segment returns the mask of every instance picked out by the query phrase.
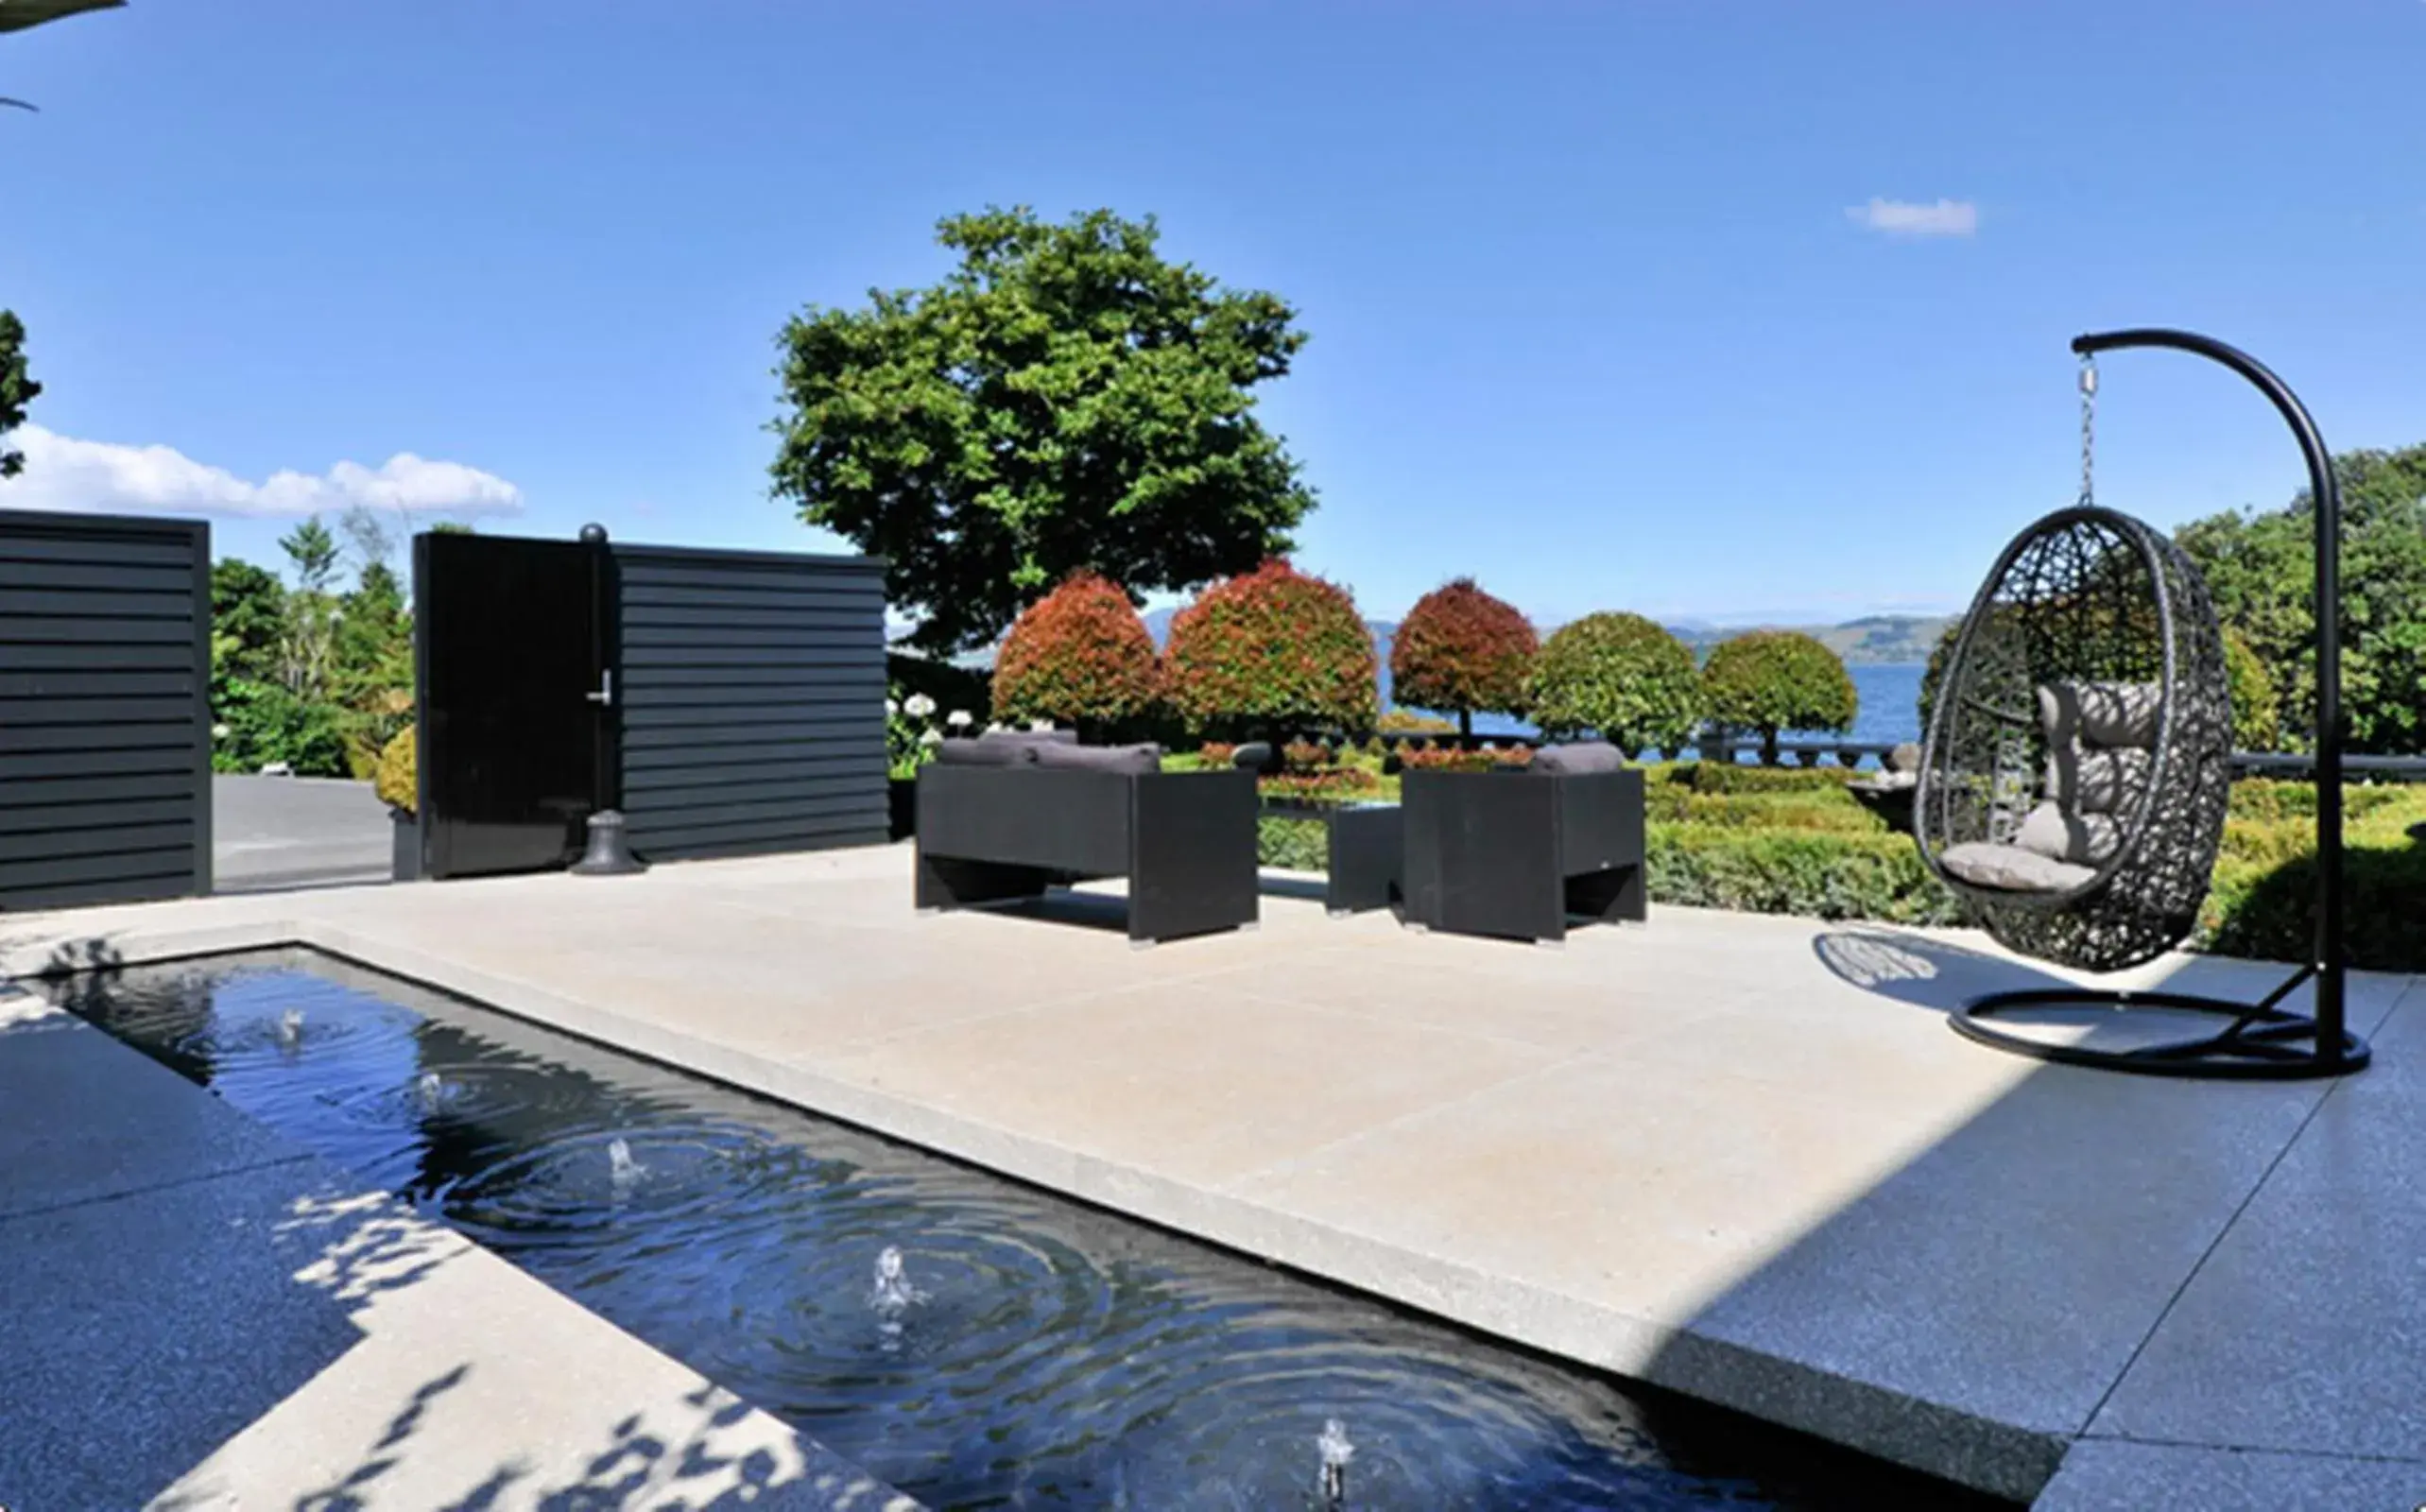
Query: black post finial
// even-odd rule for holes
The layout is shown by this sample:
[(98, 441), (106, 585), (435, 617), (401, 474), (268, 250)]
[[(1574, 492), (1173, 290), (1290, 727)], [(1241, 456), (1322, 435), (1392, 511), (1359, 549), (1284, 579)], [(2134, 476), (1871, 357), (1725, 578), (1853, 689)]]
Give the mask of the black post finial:
[(594, 522), (581, 526), (578, 536), (580, 542), (593, 545), (601, 544), (609, 541), (608, 532), (602, 524)]

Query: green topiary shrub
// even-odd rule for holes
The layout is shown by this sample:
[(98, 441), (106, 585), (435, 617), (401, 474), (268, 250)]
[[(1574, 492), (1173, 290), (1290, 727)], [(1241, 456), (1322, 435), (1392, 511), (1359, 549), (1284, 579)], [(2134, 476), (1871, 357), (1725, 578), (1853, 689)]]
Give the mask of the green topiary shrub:
[(1149, 715), (1160, 698), (1160, 672), (1152, 639), (1134, 606), (1120, 588), (1096, 574), (1077, 572), (1020, 614), (998, 652), (990, 689), (994, 719), (1014, 724), (1042, 719), (1076, 729), (1088, 736)]
[(2228, 627), (2223, 633), (2226, 665), (2232, 713), (2232, 738), (2235, 750), (2263, 753), (2276, 751), (2280, 745), (2280, 702), (2270, 678), (2261, 659), (2239, 631)]
[(1540, 644), (1533, 627), (1516, 608), (1480, 590), (1471, 578), (1457, 578), (1419, 599), (1397, 628), (1390, 663), (1394, 697), (1416, 707), (1455, 713), (1460, 734), (1471, 736), (1471, 715), (1479, 711), (1519, 715), (1525, 712), (1528, 682)]
[(1195, 730), (1267, 736), (1312, 729), (1361, 732), (1370, 729), (1378, 713), (1378, 663), (1371, 636), (1347, 591), (1275, 558), (1256, 571), (1214, 584), (1173, 619), (1163, 661), (1164, 692), (1173, 710)]
[(407, 813), (417, 812), (418, 802), (417, 775), (418, 726), (408, 726), (388, 742), (382, 750), (377, 764), (374, 789), (377, 797), (391, 808)]
[(1652, 621), (1632, 613), (1600, 612), (1571, 623), (1553, 633), (1538, 656), (1530, 694), (1531, 715), (1547, 735), (1569, 735), (1591, 730), (1632, 755), (1647, 747), (1674, 748), (1688, 741), (1701, 716), (1701, 699), (1691, 652), (1671, 633)]
[(1713, 648), (1701, 673), (1707, 716), (1724, 728), (1756, 731), (1762, 736), (1764, 764), (1775, 765), (1779, 732), (1785, 730), (1849, 730), (1858, 713), (1858, 696), (1839, 656), (1814, 638), (1795, 631), (1755, 630), (1727, 640)]

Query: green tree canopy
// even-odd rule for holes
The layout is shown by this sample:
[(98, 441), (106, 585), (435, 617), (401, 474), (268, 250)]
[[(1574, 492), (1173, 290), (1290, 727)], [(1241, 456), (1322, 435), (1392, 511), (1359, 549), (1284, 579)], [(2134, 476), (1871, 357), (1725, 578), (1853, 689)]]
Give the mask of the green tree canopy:
[(2230, 704), (2234, 749), (2269, 753), (2280, 746), (2280, 703), (2263, 663), (2240, 631), (2228, 627), (2222, 632)]
[(0, 308), (0, 478), (13, 477), (23, 471), (24, 455), (4, 445), (9, 433), (26, 421), (27, 404), (42, 392), (42, 385), (29, 376), (24, 349), (25, 328), (13, 311)]
[(1689, 739), (1701, 715), (1701, 693), (1692, 654), (1668, 629), (1643, 616), (1623, 612), (1598, 612), (1567, 624), (1552, 634), (1538, 657), (1530, 689), (1531, 715), (1546, 733), (1559, 736), (1591, 730), (1632, 756), (1648, 747), (1674, 749)]
[(213, 566), (212, 582), (215, 676), (268, 681), (276, 677), (284, 629), (285, 590), (274, 573), (237, 558), (224, 558)]
[(1757, 731), (1763, 738), (1764, 761), (1775, 761), (1778, 735), (1783, 730), (1843, 730), (1850, 729), (1858, 711), (1858, 695), (1839, 656), (1813, 637), (1792, 630), (1754, 630), (1730, 638), (1712, 649), (1701, 672), (1708, 716), (1724, 728)]
[(887, 598), (921, 618), (910, 644), (942, 655), (989, 645), (1046, 588), (1077, 569), (1099, 573), (1131, 593), (1192, 589), (1291, 549), (1288, 533), (1315, 504), (1295, 462), (1254, 416), (1253, 386), (1283, 376), (1305, 338), (1289, 305), (1273, 294), (1228, 289), (1201, 270), (1160, 256), (1158, 225), (1095, 210), (1052, 225), (1020, 207), (944, 218), (937, 239), (960, 258), (956, 268), (930, 288), (873, 292), (862, 310), (809, 308), (784, 327), (773, 495), (797, 502), (802, 518), (888, 559)]
[[(2426, 443), (2393, 452), (2364, 450), (2338, 455), (2333, 463), (2344, 507), (2342, 558), (2343, 696), (2347, 738), (2356, 751), (2404, 754), (2426, 750)], [(2286, 744), (2313, 749), (2315, 720), (2313, 502), (2304, 490), (2289, 505), (2274, 510), (2219, 514), (2183, 526), (2176, 537), (2204, 575), (2222, 619), (2241, 633), (2274, 680)]]

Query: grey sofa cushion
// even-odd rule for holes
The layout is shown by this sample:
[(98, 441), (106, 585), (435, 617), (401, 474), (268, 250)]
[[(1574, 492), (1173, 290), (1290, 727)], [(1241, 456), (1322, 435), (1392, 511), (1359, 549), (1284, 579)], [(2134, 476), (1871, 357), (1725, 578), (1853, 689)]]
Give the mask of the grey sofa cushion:
[(1607, 742), (1580, 742), (1540, 747), (1534, 754), (1529, 765), (1532, 771), (1551, 775), (1575, 775), (1612, 772), (1621, 769), (1625, 764), (1624, 752)]
[(1150, 743), (1125, 747), (1093, 747), (1048, 742), (1035, 744), (1027, 747), (1036, 765), (1048, 768), (1090, 770), (1127, 774), (1149, 774), (1161, 770), (1161, 751), (1159, 746)]
[(1940, 865), (1955, 877), (1978, 886), (2022, 892), (2063, 892), (2088, 883), (2097, 875), (2094, 868), (2056, 859), (2018, 846), (1970, 841), (1948, 848), (1939, 858)]
[(989, 730), (977, 737), (978, 741), (1005, 745), (1077, 744), (1077, 734), (1075, 730), (1056, 729), (1044, 730)]
[(1020, 742), (981, 738), (977, 739), (945, 739), (935, 747), (935, 758), (938, 764), (991, 766), (1026, 765), (1036, 763), (1038, 749), (1044, 748), (1041, 742)]

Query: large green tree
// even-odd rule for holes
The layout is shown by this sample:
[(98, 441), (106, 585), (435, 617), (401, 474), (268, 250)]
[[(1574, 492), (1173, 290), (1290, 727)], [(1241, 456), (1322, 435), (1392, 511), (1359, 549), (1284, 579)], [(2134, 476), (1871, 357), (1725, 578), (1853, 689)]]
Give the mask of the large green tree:
[[(2357, 450), (2333, 458), (2345, 526), (2341, 565), (2345, 728), (2353, 750), (2410, 754), (2426, 749), (2426, 443), (2397, 451)], [(2275, 679), (2286, 745), (2313, 747), (2315, 715), (2313, 501), (2306, 490), (2280, 509), (2219, 514), (2181, 527), (2177, 539), (2203, 573), (2224, 621), (2238, 630)]]
[(1253, 386), (1283, 376), (1305, 339), (1287, 302), (1269, 293), (1225, 288), (1207, 273), (1159, 254), (1157, 224), (1095, 210), (1055, 225), (1020, 207), (945, 218), (937, 232), (959, 265), (926, 289), (872, 290), (864, 309), (809, 308), (784, 327), (773, 494), (797, 502), (802, 518), (888, 559), (887, 598), (921, 619), (910, 644), (942, 654), (987, 646), (1050, 585), (1084, 569), (1121, 584), (1129, 593), (1191, 589), (1290, 550), (1289, 532), (1315, 504), (1295, 462), (1254, 415)]
[(26, 421), (27, 404), (42, 392), (42, 385), (29, 376), (24, 349), (25, 328), (12, 310), (0, 309), (0, 478), (13, 477), (23, 471), (23, 454), (5, 446), (8, 435)]

